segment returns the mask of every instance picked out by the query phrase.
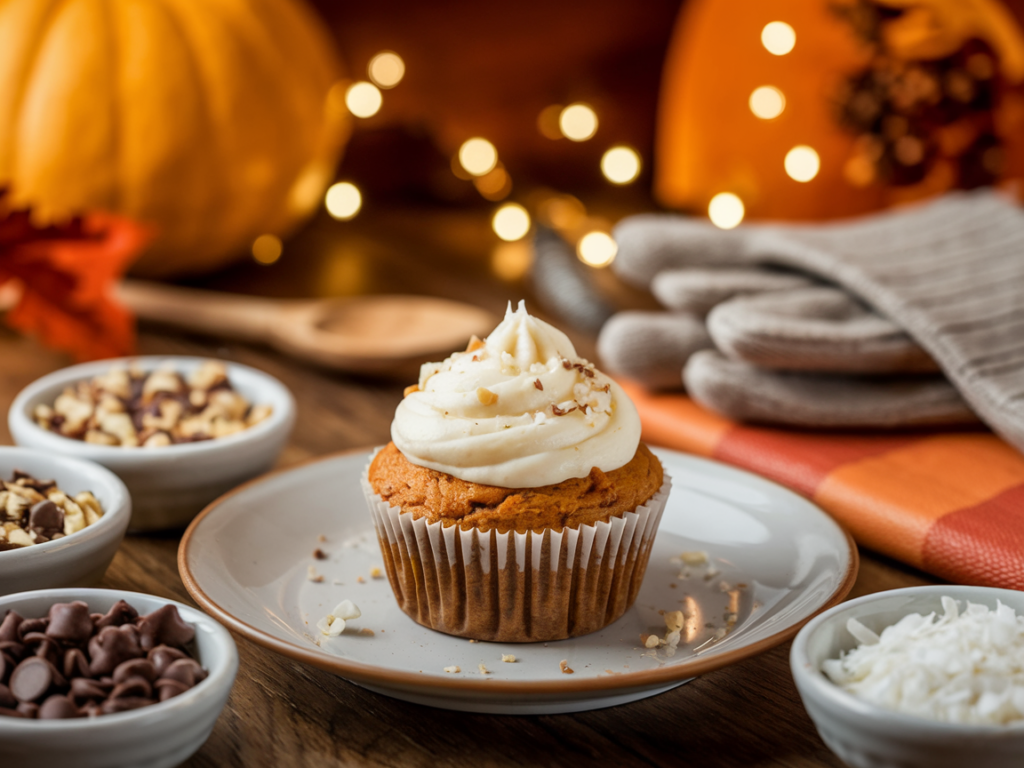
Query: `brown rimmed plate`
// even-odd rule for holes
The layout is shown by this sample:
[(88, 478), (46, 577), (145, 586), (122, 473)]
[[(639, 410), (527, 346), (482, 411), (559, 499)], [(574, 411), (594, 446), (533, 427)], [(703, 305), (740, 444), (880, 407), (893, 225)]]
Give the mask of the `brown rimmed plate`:
[[(358, 480), (370, 457), (366, 450), (337, 454), (254, 480), (213, 502), (189, 526), (179, 548), (179, 571), (190, 594), (207, 611), (230, 628), (272, 650), (343, 677), (366, 688), (401, 699), (448, 709), (507, 714), (546, 714), (588, 710), (625, 703), (666, 691), (701, 674), (756, 655), (791, 638), (811, 617), (842, 600), (853, 585), (858, 567), (857, 549), (849, 535), (813, 503), (765, 479), (719, 463), (660, 448), (656, 451), (674, 482), (638, 601), (619, 621), (592, 635), (544, 644), (473, 643), (422, 628), (400, 611), (380, 570), (383, 562)], [(641, 634), (666, 635), (662, 613), (679, 609), (687, 616), (682, 641), (674, 653), (642, 646)], [(315, 623), (343, 599), (351, 599), (363, 612), (338, 638), (321, 636)], [(686, 564), (681, 554), (707, 552), (707, 562)], [(515, 655), (515, 663), (502, 662), (502, 655)], [(563, 659), (573, 674), (562, 672)]]

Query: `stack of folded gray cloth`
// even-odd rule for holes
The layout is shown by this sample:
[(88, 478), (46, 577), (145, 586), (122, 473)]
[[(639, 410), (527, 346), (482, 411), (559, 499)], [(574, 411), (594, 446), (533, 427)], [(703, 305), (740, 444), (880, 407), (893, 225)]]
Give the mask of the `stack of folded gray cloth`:
[(620, 249), (613, 268), (629, 283), (650, 288), (667, 312), (621, 312), (610, 319), (601, 330), (598, 351), (606, 368), (656, 388), (684, 385), (694, 400), (737, 420), (810, 427), (883, 427), (969, 423), (979, 418), (1019, 449), (1024, 450), (1024, 210), (993, 190), (949, 194), (926, 204), (840, 222), (816, 225), (746, 225), (722, 231), (703, 220), (656, 214), (623, 219), (614, 233)]

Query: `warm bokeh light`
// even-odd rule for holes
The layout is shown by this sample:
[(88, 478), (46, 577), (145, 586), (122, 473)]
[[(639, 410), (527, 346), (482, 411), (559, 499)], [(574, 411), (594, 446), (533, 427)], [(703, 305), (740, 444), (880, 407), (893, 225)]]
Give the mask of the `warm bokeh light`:
[(538, 215), (542, 222), (551, 227), (564, 233), (575, 229), (581, 226), (587, 214), (586, 208), (578, 198), (568, 194), (549, 196), (538, 205)]
[(800, 182), (807, 182), (813, 179), (818, 173), (820, 169), (820, 159), (818, 153), (811, 147), (804, 145), (799, 145), (791, 149), (785, 156), (784, 165), (786, 173), (794, 180)]
[(745, 208), (741, 199), (733, 193), (725, 192), (714, 195), (708, 206), (708, 214), (711, 221), (714, 225), (722, 229), (731, 229), (735, 227), (743, 220), (745, 213)]
[(478, 192), (486, 199), (495, 202), (503, 199), (511, 193), (512, 187), (511, 178), (500, 162), (489, 173), (472, 179)]
[(483, 176), (496, 167), (498, 159), (497, 151), (493, 144), (484, 138), (474, 137), (463, 143), (458, 152), (459, 162), (465, 171), (474, 176)]
[(275, 263), (281, 257), (283, 250), (283, 245), (281, 239), (272, 234), (263, 234), (256, 238), (252, 245), (251, 251), (254, 258), (257, 262), (267, 265)]
[(359, 81), (348, 87), (345, 96), (345, 103), (351, 113), (357, 117), (366, 118), (373, 116), (378, 112), (382, 104), (382, 95), (379, 89), (371, 83), (363, 81)]
[(391, 51), (382, 51), (374, 56), (370, 61), (368, 67), (368, 74), (371, 80), (378, 86), (385, 89), (393, 88), (403, 79), (405, 72), (405, 64), (401, 57)]
[(749, 99), (749, 107), (756, 117), (767, 120), (778, 117), (785, 110), (785, 97), (779, 89), (772, 86), (761, 86), (753, 91)]
[(561, 112), (559, 118), (559, 127), (563, 135), (573, 141), (581, 142), (590, 139), (596, 132), (598, 128), (598, 119), (596, 113), (589, 105), (582, 103), (575, 103), (564, 108)]
[(606, 233), (599, 231), (592, 231), (583, 236), (577, 244), (577, 254), (580, 260), (592, 267), (605, 267), (613, 261), (617, 253), (618, 247), (614, 239)]
[(761, 42), (770, 53), (779, 56), (787, 54), (795, 47), (796, 37), (794, 29), (787, 23), (779, 21), (772, 21), (764, 27), (761, 34)]
[(615, 146), (605, 152), (601, 161), (601, 171), (610, 182), (621, 185), (627, 184), (633, 181), (639, 176), (641, 168), (641, 162), (639, 154), (629, 146)]
[(533, 251), (527, 242), (520, 241), (518, 242), (504, 242), (497, 245), (492, 252), (491, 261), (492, 270), (500, 279), (511, 282), (524, 278), (528, 273), (533, 261)]
[(495, 213), (492, 220), (492, 226), (495, 233), (503, 240), (511, 242), (522, 239), (530, 230), (531, 222), (529, 214), (524, 207), (515, 203), (507, 203), (499, 208)]
[(360, 209), (362, 204), (362, 197), (358, 188), (350, 182), (339, 182), (328, 188), (325, 197), (325, 206), (329, 214), (334, 218), (340, 220), (348, 220), (354, 217)]
[(327, 94), (325, 106), (325, 112), (333, 118), (337, 119), (342, 116), (347, 117), (349, 113), (346, 103), (346, 94), (351, 82), (343, 79), (333, 83)]
[(553, 104), (546, 107), (538, 114), (537, 125), (539, 132), (548, 139), (557, 140), (564, 138), (559, 123), (561, 114), (565, 105), (557, 104)]

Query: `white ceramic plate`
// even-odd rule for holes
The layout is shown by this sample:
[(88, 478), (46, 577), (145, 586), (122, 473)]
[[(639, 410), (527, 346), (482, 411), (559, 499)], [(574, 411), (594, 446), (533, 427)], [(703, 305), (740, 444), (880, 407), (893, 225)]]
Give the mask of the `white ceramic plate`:
[[(397, 607), (386, 578), (373, 578), (383, 564), (358, 480), (370, 457), (367, 450), (340, 454), (257, 479), (212, 503), (188, 528), (179, 550), (179, 569), (187, 589), (204, 609), (244, 636), (275, 651), (339, 675), (369, 689), (401, 699), (449, 709), (508, 714), (544, 714), (588, 710), (624, 703), (669, 690), (694, 676), (758, 654), (790, 638), (815, 614), (839, 602), (854, 584), (858, 563), (856, 547), (848, 535), (813, 503), (775, 484), (729, 466), (667, 450), (656, 451), (674, 482), (639, 598), (619, 621), (592, 635), (544, 644), (475, 643), (422, 628)], [(642, 647), (641, 634), (666, 635), (662, 612), (680, 609), (687, 617), (684, 640), (674, 654)], [(321, 637), (315, 623), (346, 597), (363, 611), (339, 637)], [(707, 552), (708, 563), (688, 566), (678, 560), (682, 552)], [(515, 663), (502, 663), (502, 654), (515, 655)], [(313, 558), (317, 547), (327, 554), (326, 560)], [(323, 581), (310, 581), (310, 566)], [(562, 659), (574, 673), (562, 673)]]

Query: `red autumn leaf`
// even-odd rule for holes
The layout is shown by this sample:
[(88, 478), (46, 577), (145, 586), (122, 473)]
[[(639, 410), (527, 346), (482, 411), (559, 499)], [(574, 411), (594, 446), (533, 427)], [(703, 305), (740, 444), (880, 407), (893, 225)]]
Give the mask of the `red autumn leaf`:
[(79, 361), (132, 354), (135, 342), (134, 317), (113, 296), (115, 284), (149, 239), (150, 233), (136, 222), (106, 214), (91, 214), (59, 226), (35, 227), (27, 211), (6, 212), (0, 208), (0, 286), (15, 284), (21, 296), (7, 314), (6, 321), (11, 327), (35, 337), (48, 346), (70, 352)]

